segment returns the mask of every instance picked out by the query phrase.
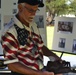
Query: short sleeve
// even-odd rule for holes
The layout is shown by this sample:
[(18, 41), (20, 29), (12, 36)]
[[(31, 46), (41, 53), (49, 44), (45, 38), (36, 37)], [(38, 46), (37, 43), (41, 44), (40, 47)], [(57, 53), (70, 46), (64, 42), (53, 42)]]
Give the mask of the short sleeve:
[(8, 32), (6, 34), (2, 36), (2, 44), (4, 56), (5, 59), (4, 64), (15, 63), (13, 62), (18, 62), (18, 57), (17, 59), (18, 51), (17, 53), (18, 49), (18, 45), (17, 41), (14, 36), (14, 35)]

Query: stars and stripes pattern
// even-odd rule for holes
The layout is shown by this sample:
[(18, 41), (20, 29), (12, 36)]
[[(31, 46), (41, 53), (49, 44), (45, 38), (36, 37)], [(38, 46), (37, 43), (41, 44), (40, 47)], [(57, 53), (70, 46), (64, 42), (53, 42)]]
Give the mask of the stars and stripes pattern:
[[(29, 31), (25, 30), (26, 29), (21, 29), (16, 26), (13, 25), (14, 26), (10, 28), (9, 31), (6, 32), (2, 37), (2, 44), (5, 58), (5, 62), (4, 63), (6, 64), (16, 62), (20, 62), (29, 67), (34, 69), (39, 70), (39, 63), (37, 62), (38, 58), (41, 62), (43, 58), (42, 50), (43, 44), (43, 42), (41, 38), (40, 35), (36, 34), (35, 32), (31, 32), (32, 36), (33, 35), (32, 39), (29, 35)], [(34, 50), (35, 48), (34, 55), (32, 51)], [(36, 46), (38, 47), (34, 48), (36, 44)], [(17, 29), (14, 28), (16, 27)]]

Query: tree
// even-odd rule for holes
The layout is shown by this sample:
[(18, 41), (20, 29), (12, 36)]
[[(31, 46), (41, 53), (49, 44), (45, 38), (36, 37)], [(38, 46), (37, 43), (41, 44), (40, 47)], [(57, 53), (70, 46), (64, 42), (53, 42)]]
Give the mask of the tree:
[(76, 0), (46, 0), (46, 11), (49, 12), (49, 17), (47, 19), (48, 21), (50, 17), (50, 22), (52, 22), (55, 16), (57, 16), (65, 14), (76, 13)]
[(69, 12), (75, 15), (76, 17), (76, 0), (72, 0), (74, 1), (71, 1), (70, 8)]

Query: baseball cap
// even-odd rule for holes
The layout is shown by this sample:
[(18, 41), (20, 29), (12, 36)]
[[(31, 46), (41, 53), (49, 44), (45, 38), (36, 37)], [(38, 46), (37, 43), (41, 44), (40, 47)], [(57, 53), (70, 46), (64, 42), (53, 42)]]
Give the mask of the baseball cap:
[(43, 1), (42, 3), (43, 0), (18, 0), (18, 4), (21, 3), (26, 3), (32, 5), (39, 5), (39, 7), (43, 7), (44, 5)]

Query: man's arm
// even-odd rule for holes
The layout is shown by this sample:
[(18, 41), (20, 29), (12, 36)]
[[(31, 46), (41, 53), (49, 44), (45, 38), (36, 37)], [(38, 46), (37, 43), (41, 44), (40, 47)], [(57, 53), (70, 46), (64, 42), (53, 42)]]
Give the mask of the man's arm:
[(14, 63), (12, 63), (8, 64), (8, 67), (11, 71), (19, 73), (26, 75), (54, 75), (54, 73), (53, 72), (49, 72), (45, 71), (44, 72), (32, 69), (18, 62)]
[(43, 46), (42, 49), (44, 55), (49, 57), (50, 56), (56, 57), (54, 58), (57, 60), (61, 60), (57, 55), (50, 50), (45, 46)]

